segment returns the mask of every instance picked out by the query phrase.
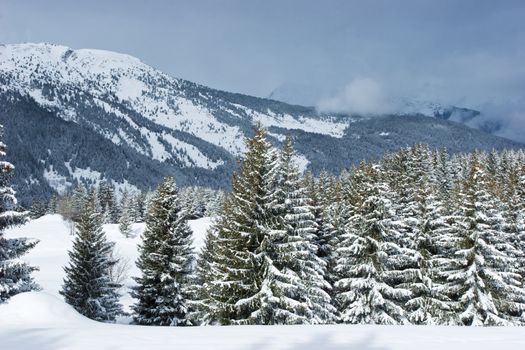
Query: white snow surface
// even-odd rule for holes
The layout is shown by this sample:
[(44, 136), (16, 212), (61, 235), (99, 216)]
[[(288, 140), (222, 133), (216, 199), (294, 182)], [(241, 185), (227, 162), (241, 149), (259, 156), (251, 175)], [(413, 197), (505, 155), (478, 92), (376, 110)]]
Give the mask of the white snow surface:
[[(0, 348), (8, 350), (58, 350), (75, 349), (140, 350), (149, 349), (162, 350), (166, 349), (225, 350), (245, 349), (330, 350), (413, 350), (462, 349), (491, 350), (499, 348), (512, 349), (525, 349), (525, 329), (518, 327), (497, 327), (493, 328), (461, 327), (391, 326), (356, 326), (352, 325), (294, 326), (167, 327), (147, 327), (122, 324), (108, 324), (92, 321), (78, 314), (73, 308), (66, 304), (58, 293), (63, 277), (63, 266), (68, 262), (67, 253), (73, 237), (67, 224), (59, 215), (48, 215), (6, 232), (7, 237), (32, 237), (40, 239), (40, 243), (23, 258), (41, 269), (33, 276), (42, 287), (42, 291), (19, 294), (0, 306)], [(125, 238), (119, 233), (117, 225), (105, 225), (104, 229), (109, 239), (115, 242), (118, 254), (131, 262), (130, 276), (137, 274), (134, 262), (137, 257), (137, 247), (144, 224), (134, 224), (131, 238)], [(212, 221), (211, 217), (190, 221), (190, 226), (194, 232), (194, 242), (197, 249), (201, 247), (206, 230)], [(128, 306), (132, 301), (125, 289), (122, 301)], [(129, 276), (124, 284), (128, 287), (133, 284)]]

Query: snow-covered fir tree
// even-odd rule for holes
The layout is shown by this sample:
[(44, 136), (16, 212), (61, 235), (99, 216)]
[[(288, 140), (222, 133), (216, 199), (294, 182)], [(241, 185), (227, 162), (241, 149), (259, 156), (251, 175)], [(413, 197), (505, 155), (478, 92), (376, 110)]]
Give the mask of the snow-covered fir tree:
[(404, 231), (404, 245), (409, 246), (411, 255), (406, 268), (414, 273), (407, 283), (407, 287), (412, 293), (409, 301), (405, 304), (408, 314), (408, 318), (411, 323), (431, 325), (454, 323), (450, 318), (451, 314), (450, 300), (444, 292), (443, 281), (439, 272), (441, 267), (445, 263), (444, 256), (440, 254), (440, 240), (442, 233), (448, 229), (447, 223), (443, 220), (446, 214), (445, 209), (439, 195), (439, 182), (436, 180), (434, 170), (431, 165), (431, 155), (427, 147), (423, 145), (415, 145), (407, 150), (406, 166), (404, 168), (405, 174), (399, 174), (398, 178), (402, 180), (404, 190), (397, 194), (405, 198), (397, 203), (402, 205), (398, 210), (398, 218)]
[(133, 214), (132, 199), (129, 193), (126, 189), (122, 195), (120, 208), (119, 229), (122, 234), (128, 239), (131, 232), (131, 226), (133, 222)]
[(266, 131), (259, 126), (255, 128), (254, 138), (247, 140), (247, 151), (238, 174), (232, 175), (232, 191), (226, 199), (218, 219), (213, 229), (216, 233), (214, 250), (211, 258), (214, 269), (213, 280), (209, 282), (208, 300), (210, 304), (208, 308), (212, 313), (207, 317), (212, 323), (227, 324), (249, 324), (266, 322), (260, 313), (263, 281), (267, 268), (266, 240), (274, 217), (271, 208), (273, 188), (277, 161), (276, 153), (266, 140)]
[(144, 221), (147, 209), (147, 203), (146, 196), (147, 196), (145, 192), (140, 192), (131, 197), (131, 207), (132, 221), (135, 222), (142, 222)]
[(80, 182), (73, 190), (71, 194), (71, 204), (72, 212), (71, 219), (75, 222), (79, 221), (83, 206), (88, 199), (88, 193), (86, 187)]
[[(19, 225), (24, 224), (27, 220), (29, 213), (15, 211), (17, 203), (14, 190), (10, 186), (10, 176), (14, 168), (12, 164), (4, 160), (0, 160), (0, 303), (19, 293), (29, 291), (38, 287), (31, 278), (31, 274), (36, 268), (30, 266), (20, 258), (38, 243), (38, 240), (22, 238), (6, 238), (4, 232), (7, 229)], [(6, 145), (0, 141), (0, 158), (4, 158), (6, 154)], [(3, 127), (0, 125), (0, 140), (3, 135)]]
[(122, 314), (122, 307), (119, 302), (118, 290), (120, 286), (111, 280), (109, 273), (111, 267), (117, 263), (111, 256), (114, 244), (107, 240), (102, 229), (103, 216), (96, 211), (97, 199), (95, 194), (91, 194), (88, 200), (84, 205), (76, 229), (76, 235), (69, 256), (70, 260), (68, 265), (64, 268), (66, 276), (60, 293), (64, 296), (66, 302), (71, 305), (80, 313), (89, 318), (99, 321), (112, 322), (118, 315)]
[(525, 309), (523, 302), (525, 293), (516, 258), (517, 254), (502, 229), (502, 216), (499, 210), (500, 206), (496, 197), (488, 192), (488, 177), (480, 161), (480, 155), (476, 153), (471, 156), (468, 176), (464, 180), (458, 194), (457, 203), (457, 216), (455, 222), (456, 235), (455, 252), (455, 258), (448, 273), (448, 280), (451, 284), (449, 290), (456, 301), (456, 312), (464, 325), (504, 325), (518, 322)]
[(393, 194), (387, 183), (381, 179), (379, 166), (363, 164), (355, 170), (362, 173), (360, 184), (355, 183), (357, 195), (361, 200), (356, 202), (356, 206), (345, 233), (341, 238), (337, 250), (338, 258), (336, 270), (339, 279), (335, 282), (337, 304), (341, 315), (341, 321), (345, 323), (370, 324), (401, 324), (407, 322), (406, 313), (402, 306), (407, 301), (411, 294), (409, 290), (400, 286), (406, 279), (404, 271), (399, 269), (403, 262), (403, 249), (399, 244), (401, 235), (394, 224), (395, 215), (393, 211)]
[(336, 200), (329, 202), (323, 200), (325, 191), (329, 186), (328, 177), (323, 176), (322, 172), (320, 179), (315, 179), (312, 174), (307, 173), (304, 178), (303, 182), (309, 199), (310, 199), (316, 227), (314, 242), (317, 247), (317, 256), (323, 260), (326, 266), (324, 278), (329, 284), (329, 288), (324, 289), (333, 298), (333, 285), (335, 278), (336, 255), (335, 250), (336, 244), (341, 231), (339, 229), (345, 225), (340, 223), (347, 218), (347, 213), (341, 202)]
[(99, 207), (104, 219), (104, 223), (117, 223), (118, 219), (118, 209), (114, 186), (111, 184), (104, 181), (99, 183), (98, 190), (98, 201)]
[(31, 219), (36, 219), (41, 217), (47, 214), (49, 209), (48, 207), (48, 203), (44, 199), (39, 198), (35, 199), (34, 199), (31, 205), (30, 211), (30, 215)]
[(177, 189), (173, 179), (168, 177), (164, 179), (157, 189), (151, 201), (145, 220), (146, 228), (142, 236), (142, 243), (139, 248), (140, 254), (137, 265), (141, 273), (139, 277), (135, 278), (137, 285), (133, 290), (132, 295), (137, 301), (133, 307), (134, 315), (134, 323), (142, 325), (177, 326), (190, 325), (188, 304), (194, 299), (189, 293), (194, 289), (190, 288), (193, 260), (192, 233), (188, 225), (186, 216), (180, 206)]
[(525, 283), (525, 164), (522, 165), (516, 164), (510, 169), (508, 176), (508, 180), (502, 193), (503, 210), (504, 224), (503, 229), (508, 237), (508, 241), (512, 244), (515, 249), (513, 253), (518, 255), (515, 256), (522, 279)]
[(331, 287), (324, 277), (326, 273), (326, 262), (317, 256), (316, 233), (317, 228), (310, 199), (303, 184), (297, 167), (294, 163), (294, 153), (291, 139), (287, 138), (280, 155), (275, 177), (274, 190), (270, 197), (272, 201), (268, 208), (271, 212), (272, 219), (268, 222), (269, 228), (259, 250), (260, 254), (264, 255), (264, 271), (261, 292), (260, 310), (254, 312), (253, 316), (257, 318), (256, 323), (269, 324), (316, 324), (336, 321), (336, 310), (331, 303), (330, 295), (326, 291)]
[(190, 313), (189, 317), (192, 323), (198, 325), (208, 325), (217, 322), (214, 318), (215, 312), (214, 308), (216, 304), (215, 298), (217, 298), (214, 282), (218, 280), (218, 275), (215, 267), (217, 246), (215, 245), (216, 233), (214, 229), (215, 223), (206, 233), (203, 245), (198, 255), (196, 269), (193, 281), (192, 291), (195, 300), (190, 301)]

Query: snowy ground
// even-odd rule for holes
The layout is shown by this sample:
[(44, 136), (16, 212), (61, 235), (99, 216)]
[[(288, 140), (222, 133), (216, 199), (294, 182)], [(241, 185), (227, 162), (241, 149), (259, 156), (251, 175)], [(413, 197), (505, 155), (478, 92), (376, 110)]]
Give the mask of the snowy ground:
[[(525, 349), (525, 328), (514, 327), (502, 328), (434, 327), (400, 326), (350, 326), (346, 325), (324, 326), (283, 326), (205, 327), (178, 328), (168, 327), (144, 327), (121, 324), (105, 324), (92, 321), (80, 315), (65, 303), (58, 293), (63, 277), (63, 266), (67, 261), (67, 251), (71, 245), (70, 230), (59, 216), (54, 215), (41, 218), (6, 233), (10, 237), (35, 237), (42, 241), (25, 257), (30, 263), (41, 268), (33, 276), (42, 287), (43, 291), (19, 294), (0, 307), (0, 350), (97, 349), (125, 350), (142, 349), (215, 349), (274, 349), (303, 350), (316, 349), (333, 350), (337, 349), (354, 350), (408, 350), (461, 349), (492, 350), (497, 348), (508, 349)], [(132, 283), (131, 276), (137, 273), (134, 264), (137, 254), (136, 248), (143, 225), (138, 223), (133, 229), (133, 238), (125, 238), (119, 233), (117, 225), (106, 225), (105, 230), (109, 239), (115, 242), (120, 256), (129, 261), (129, 275), (125, 282), (122, 301), (128, 307), (132, 301), (126, 290)], [(195, 244), (197, 249), (201, 246), (205, 231), (211, 221), (209, 217), (189, 222), (195, 234)]]

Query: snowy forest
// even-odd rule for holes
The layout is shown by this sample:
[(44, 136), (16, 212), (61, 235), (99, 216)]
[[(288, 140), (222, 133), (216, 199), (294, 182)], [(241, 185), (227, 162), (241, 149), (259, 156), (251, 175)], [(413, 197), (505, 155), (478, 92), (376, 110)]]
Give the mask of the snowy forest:
[[(402, 148), (379, 159), (352, 166), (337, 176), (324, 172), (316, 176), (299, 172), (291, 137), (278, 149), (269, 144), (265, 129), (258, 126), (246, 144), (247, 151), (231, 179), (231, 191), (227, 193), (198, 187), (178, 188), (172, 178), (166, 177), (154, 192), (146, 193), (123, 193), (118, 196), (110, 184), (101, 183), (95, 188), (76, 187), (73, 191), (47, 201), (35, 201), (29, 211), (17, 210), (14, 192), (8, 185), (13, 166), (2, 161), (0, 179), (0, 303), (18, 293), (38, 288), (29, 276), (35, 268), (24, 263), (20, 257), (38, 242), (2, 237), (6, 228), (49, 213), (59, 213), (70, 222), (74, 239), (61, 294), (78, 312), (94, 320), (112, 322), (124, 312), (119, 302), (119, 281), (111, 273), (118, 261), (112, 253), (112, 244), (102, 233), (102, 223), (118, 223), (123, 236), (127, 236), (132, 222), (144, 222), (146, 226), (136, 263), (141, 272), (133, 291), (133, 324), (154, 326), (314, 324), (457, 325), (482, 326), (525, 325), (525, 153), (521, 151), (483, 152), (449, 155), (445, 149), (434, 150), (423, 144)], [(201, 252), (194, 251), (187, 219), (212, 215), (214, 219)]]

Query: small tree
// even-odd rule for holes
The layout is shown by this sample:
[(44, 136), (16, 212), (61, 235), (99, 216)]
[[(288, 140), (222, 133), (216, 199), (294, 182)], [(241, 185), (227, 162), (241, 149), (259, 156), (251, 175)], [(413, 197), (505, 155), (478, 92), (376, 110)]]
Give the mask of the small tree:
[(123, 194), (121, 202), (121, 215), (119, 219), (119, 229), (122, 234), (128, 239), (131, 231), (132, 219), (132, 210), (130, 198), (128, 193), (126, 189)]
[[(14, 168), (11, 163), (4, 161), (0, 161), (0, 303), (5, 301), (12, 296), (19, 293), (35, 289), (36, 285), (33, 281), (30, 275), (36, 268), (29, 266), (18, 258), (36, 245), (38, 241), (22, 238), (10, 239), (4, 238), (4, 230), (11, 227), (25, 223), (28, 216), (28, 212), (21, 212), (13, 211), (17, 203), (14, 190), (9, 186), (10, 174)], [(0, 141), (0, 157), (4, 157), (6, 146)], [(2, 136), (2, 126), (0, 126), (0, 136)]]
[(180, 206), (178, 198), (178, 192), (173, 179), (168, 177), (159, 186), (150, 204), (146, 218), (146, 228), (142, 236), (142, 244), (139, 248), (140, 254), (137, 265), (141, 272), (141, 276), (135, 279), (138, 285), (134, 289), (132, 295), (138, 302), (132, 307), (135, 313), (134, 322), (143, 325), (176, 326), (190, 325), (188, 318), (188, 306), (190, 277), (194, 258), (192, 250), (192, 233), (187, 223), (186, 217)]
[(102, 230), (102, 216), (96, 210), (96, 198), (93, 194), (85, 204), (81, 213), (72, 249), (69, 253), (70, 260), (69, 265), (64, 268), (66, 275), (61, 292), (67, 303), (71, 305), (80, 313), (89, 318), (99, 321), (114, 321), (117, 315), (123, 312), (119, 300), (118, 290), (121, 286), (111, 280), (110, 274), (111, 268), (118, 262), (112, 259), (113, 244), (108, 242)]

